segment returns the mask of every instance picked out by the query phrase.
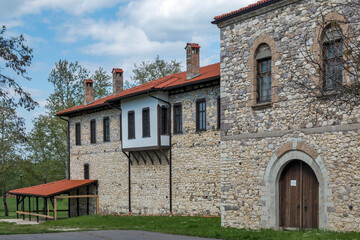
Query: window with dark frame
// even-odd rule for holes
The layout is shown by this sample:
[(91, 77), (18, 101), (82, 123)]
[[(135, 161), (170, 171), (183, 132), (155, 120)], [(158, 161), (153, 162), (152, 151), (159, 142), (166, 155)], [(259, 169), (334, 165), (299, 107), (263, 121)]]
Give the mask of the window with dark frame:
[(143, 137), (150, 137), (150, 112), (149, 108), (144, 108), (142, 111), (142, 121), (143, 133)]
[(173, 108), (174, 122), (174, 133), (182, 133), (182, 106), (179, 102), (178, 104), (174, 104)]
[(220, 129), (221, 125), (221, 104), (220, 97), (218, 97), (217, 100), (217, 129)]
[(81, 145), (81, 127), (80, 123), (76, 123), (75, 128), (75, 139), (76, 145)]
[(110, 141), (110, 121), (109, 117), (105, 117), (103, 120), (103, 130), (104, 138), (104, 142), (106, 142)]
[(337, 24), (332, 24), (325, 29), (323, 40), (322, 45), (323, 43), (323, 59), (324, 63), (323, 82), (323, 88), (325, 91), (334, 90), (338, 88), (342, 85), (342, 81), (343, 75), (342, 76), (343, 64), (343, 48), (342, 31)]
[(89, 165), (90, 164), (86, 163), (84, 165), (84, 179), (89, 179), (90, 175), (89, 177)]
[(201, 100), (197, 100), (196, 105), (196, 130), (199, 131), (206, 131), (206, 103), (205, 99), (199, 99)]
[(135, 139), (135, 112), (133, 111), (129, 111), (128, 114), (128, 139)]
[(92, 144), (96, 143), (96, 120), (94, 119), (93, 118), (90, 122), (90, 141)]
[(162, 107), (161, 108), (161, 134), (163, 135), (167, 135), (169, 132), (168, 125), (169, 127), (168, 122), (168, 108), (164, 106)]
[(260, 103), (271, 102), (271, 90), (272, 85), (271, 68), (271, 52), (270, 47), (266, 44), (262, 44), (259, 48), (256, 55), (257, 65), (257, 102)]

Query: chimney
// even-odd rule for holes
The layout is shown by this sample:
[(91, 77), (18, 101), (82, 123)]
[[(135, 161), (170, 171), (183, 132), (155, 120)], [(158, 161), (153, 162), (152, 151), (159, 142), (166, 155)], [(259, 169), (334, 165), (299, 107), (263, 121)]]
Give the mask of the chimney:
[(120, 68), (113, 68), (112, 72), (113, 76), (113, 94), (115, 95), (123, 91), (123, 70)]
[(94, 100), (93, 82), (93, 80), (91, 79), (85, 79), (84, 82), (84, 104), (85, 106), (93, 102)]
[(200, 45), (196, 43), (187, 43), (186, 48), (185, 46), (186, 51), (186, 55), (187, 75), (187, 80), (191, 79), (200, 75), (200, 70), (199, 55)]

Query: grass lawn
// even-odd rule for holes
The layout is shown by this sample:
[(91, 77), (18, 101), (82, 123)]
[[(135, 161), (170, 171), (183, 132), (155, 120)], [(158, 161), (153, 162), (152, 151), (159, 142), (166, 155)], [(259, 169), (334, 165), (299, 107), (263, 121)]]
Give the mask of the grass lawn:
[(178, 234), (205, 237), (224, 239), (283, 239), (289, 240), (298, 239), (319, 239), (323, 240), (328, 239), (360, 239), (360, 233), (348, 232), (350, 233), (341, 233), (325, 231), (297, 231), (249, 230), (229, 228), (224, 228), (220, 227), (220, 218), (187, 217), (171, 216), (173, 217), (143, 216), (114, 216), (110, 215), (104, 216), (97, 216), (92, 215), (55, 221), (50, 221), (37, 225), (26, 226), (22, 225), (17, 225), (6, 223), (0, 223), (0, 234), (29, 233), (34, 233), (60, 231), (63, 229), (98, 230), (108, 230), (112, 229), (127, 230), (141, 230), (174, 234)]

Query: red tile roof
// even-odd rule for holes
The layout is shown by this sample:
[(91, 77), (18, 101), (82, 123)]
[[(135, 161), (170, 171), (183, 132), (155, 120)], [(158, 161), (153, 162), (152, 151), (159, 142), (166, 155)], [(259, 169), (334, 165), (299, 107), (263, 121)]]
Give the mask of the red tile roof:
[(85, 79), (84, 82), (88, 83), (92, 83), (95, 82), (91, 79)]
[(192, 79), (186, 80), (186, 72), (178, 73), (163, 77), (129, 89), (127, 89), (120, 93), (115, 95), (110, 95), (106, 97), (97, 100), (85, 106), (83, 105), (84, 104), (60, 111), (55, 115), (59, 116), (66, 116), (72, 113), (103, 106), (108, 105), (112, 101), (121, 99), (146, 93), (150, 91), (162, 90), (166, 90), (170, 89), (184, 85), (192, 84), (217, 77), (218, 79), (220, 76), (220, 63), (210, 65), (206, 66), (200, 68), (200, 75)]
[[(200, 48), (200, 45), (196, 43), (187, 43), (187, 46), (189, 46), (189, 45), (193, 48)], [(185, 46), (185, 48), (186, 48), (186, 47)]]
[(117, 72), (121, 73), (124, 71), (120, 68), (113, 68), (112, 73)]
[(97, 180), (71, 180), (66, 179), (58, 181), (57, 181), (45, 184), (38, 185), (19, 189), (13, 190), (8, 193), (12, 194), (17, 195), (36, 196), (47, 197), (65, 193), (73, 189), (79, 188), (79, 187), (88, 185), (93, 184), (97, 182)]
[(217, 16), (214, 17), (215, 21), (212, 23), (217, 23), (217, 21), (221, 20), (223, 18), (228, 17), (232, 15), (238, 14), (246, 11), (247, 12), (252, 10), (253, 8), (255, 11), (256, 7), (262, 7), (260, 6), (266, 3), (272, 2), (274, 0), (260, 0), (255, 3), (251, 4), (247, 6), (234, 11)]

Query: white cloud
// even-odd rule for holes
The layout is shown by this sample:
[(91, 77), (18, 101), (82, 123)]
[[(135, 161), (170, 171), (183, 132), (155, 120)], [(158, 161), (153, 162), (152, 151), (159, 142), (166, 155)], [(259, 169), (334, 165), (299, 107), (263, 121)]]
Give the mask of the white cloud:
[(84, 19), (77, 24), (65, 24), (60, 27), (59, 35), (58, 39), (67, 42), (74, 42), (88, 38), (90, 38), (96, 42), (82, 48), (82, 52), (93, 55), (120, 55), (124, 56), (133, 55), (145, 55), (151, 52), (163, 53), (168, 52), (173, 49), (181, 48), (185, 43), (178, 41), (151, 41), (143, 30), (135, 26), (127, 26), (122, 22), (107, 22), (99, 21), (97, 22), (91, 19)]
[(136, 1), (132, 1), (125, 6), (121, 6), (117, 14), (119, 19), (110, 21), (100, 20), (96, 20), (88, 18), (79, 20), (77, 23), (72, 22), (66, 23), (58, 28), (59, 32), (58, 36), (59, 40), (66, 42), (75, 42), (85, 40), (93, 42), (79, 49), (84, 53), (94, 55), (122, 56), (137, 55), (147, 56), (159, 54), (166, 55), (170, 52), (173, 54), (182, 54), (185, 43), (191, 41), (198, 42), (205, 51), (215, 42), (219, 42), (219, 31), (216, 26), (210, 23), (214, 16), (234, 10), (254, 2), (254, 0), (246, 0), (239, 3), (223, 0), (206, 1), (204, 0), (195, 2), (190, 0), (140, 0)]
[(92, 12), (105, 7), (110, 7), (115, 5), (116, 3), (123, 2), (123, 0), (66, 0), (25, 0), (27, 1), (19, 0), (1, 0), (0, 3), (1, 6), (0, 11), (0, 15), (3, 18), (18, 18), (24, 15), (33, 14), (40, 14), (44, 10), (62, 10), (70, 14), (75, 15), (80, 15)]

